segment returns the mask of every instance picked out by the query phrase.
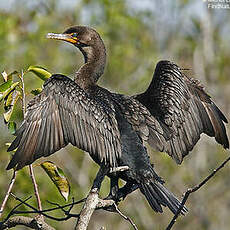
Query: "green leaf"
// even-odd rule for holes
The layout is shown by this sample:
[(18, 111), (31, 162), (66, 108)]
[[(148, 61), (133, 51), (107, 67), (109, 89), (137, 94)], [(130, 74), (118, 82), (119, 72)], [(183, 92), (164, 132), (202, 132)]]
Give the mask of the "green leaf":
[(50, 77), (51, 77), (52, 74), (45, 69), (45, 68), (38, 66), (30, 66), (27, 71), (34, 73), (34, 74), (44, 81), (48, 79)]
[(10, 93), (7, 97), (4, 104), (4, 108), (6, 112), (3, 114), (4, 118), (4, 120), (7, 124), (8, 123), (10, 119), (15, 105), (20, 95), (20, 92), (16, 90), (14, 90), (14, 91)]
[[(19, 85), (19, 82), (14, 82), (16, 83), (8, 83), (10, 84), (8, 88), (4, 85), (2, 88), (3, 90), (5, 86), (7, 89), (3, 92), (2, 93), (0, 89), (0, 102), (3, 98), (4, 100), (9, 94), (9, 93), (13, 91), (16, 87), (17, 86)], [(2, 84), (0, 87), (1, 89)], [(3, 84), (5, 84), (4, 82)]]
[(36, 96), (37, 95), (41, 93), (42, 92), (42, 88), (39, 88), (32, 90), (31, 93)]
[(9, 88), (10, 88), (10, 87), (13, 83), (13, 81), (11, 80), (9, 80), (0, 85), (0, 92), (4, 92), (5, 91)]
[(9, 122), (8, 125), (8, 129), (12, 135), (14, 135), (16, 131), (16, 123), (14, 122)]
[(58, 189), (60, 193), (64, 198), (67, 202), (70, 191), (70, 186), (68, 181), (64, 174), (63, 170), (56, 166), (53, 162), (48, 161), (41, 163), (41, 166), (45, 171), (53, 182)]

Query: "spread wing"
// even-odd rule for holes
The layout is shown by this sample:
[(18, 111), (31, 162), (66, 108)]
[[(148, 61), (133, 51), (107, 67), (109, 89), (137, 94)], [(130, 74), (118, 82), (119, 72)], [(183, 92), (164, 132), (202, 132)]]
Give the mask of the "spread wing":
[[(209, 95), (204, 90), (199, 81), (187, 77), (176, 64), (168, 61), (160, 61), (157, 65), (152, 81), (148, 89), (142, 94), (135, 96), (135, 98), (145, 106), (155, 118), (166, 132), (172, 133), (169, 136), (162, 139), (158, 146), (163, 146), (161, 150), (167, 152), (177, 163), (181, 163), (183, 159), (193, 148), (199, 139), (201, 134), (204, 133), (212, 137), (225, 148), (229, 148), (229, 143), (224, 123), (227, 123), (227, 119), (220, 110), (214, 103)], [(154, 140), (151, 140), (151, 135), (149, 135), (148, 141), (150, 145), (154, 145)]]
[(89, 152), (92, 158), (114, 167), (121, 153), (120, 136), (117, 125), (114, 109), (110, 106), (104, 104), (96, 98), (92, 98), (84, 91), (72, 80), (62, 75), (53, 75), (44, 85), (43, 91), (37, 96), (29, 102), (24, 120), (19, 129), (17, 130), (15, 139), (7, 151), (11, 151), (17, 148), (15, 153), (7, 168), (10, 169), (17, 165), (17, 170), (31, 163), (42, 156), (48, 156), (70, 143), (85, 151)]

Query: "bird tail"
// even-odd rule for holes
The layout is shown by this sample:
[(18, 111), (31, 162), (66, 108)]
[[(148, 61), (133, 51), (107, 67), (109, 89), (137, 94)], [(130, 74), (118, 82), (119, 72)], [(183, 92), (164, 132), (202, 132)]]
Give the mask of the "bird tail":
[[(181, 202), (175, 197), (173, 193), (166, 189), (160, 182), (156, 181), (150, 181), (152, 182), (145, 183), (141, 183), (140, 186), (139, 185), (141, 191), (146, 198), (148, 202), (154, 211), (163, 213), (162, 206), (168, 207), (175, 215), (181, 204)], [(183, 214), (183, 215), (188, 211), (186, 207), (183, 207), (181, 214)]]

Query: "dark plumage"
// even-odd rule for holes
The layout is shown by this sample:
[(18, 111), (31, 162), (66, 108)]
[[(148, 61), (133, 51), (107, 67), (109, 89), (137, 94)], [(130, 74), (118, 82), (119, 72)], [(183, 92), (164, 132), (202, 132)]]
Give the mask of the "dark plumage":
[[(118, 187), (117, 182), (118, 178), (124, 179), (128, 185), (137, 185), (155, 211), (162, 212), (162, 206), (168, 206), (174, 214), (177, 210), (181, 202), (163, 186), (163, 181), (155, 172), (150, 162), (146, 149), (143, 144), (147, 142), (157, 150), (167, 152), (177, 163), (181, 163), (184, 157), (194, 146), (199, 139), (201, 132), (216, 138), (217, 142), (228, 148), (229, 144), (224, 124), (227, 120), (204, 90), (200, 83), (184, 75), (179, 67), (170, 61), (162, 61), (157, 64), (153, 79), (147, 91), (142, 94), (131, 97), (113, 93), (95, 84), (103, 73), (106, 61), (106, 52), (104, 44), (97, 32), (89, 27), (77, 26), (69, 29), (62, 34), (48, 34), (48, 38), (63, 40), (74, 44), (84, 55), (85, 63), (76, 74), (74, 81), (63, 75), (56, 74), (46, 81), (42, 93), (29, 102), (24, 121), (16, 133), (16, 138), (7, 151), (18, 149), (6, 169), (14, 168), (19, 169), (43, 156), (48, 156), (70, 143), (88, 152), (99, 165), (104, 165), (109, 167), (128, 166), (129, 170), (108, 175), (112, 178), (113, 187)], [(185, 207), (182, 212), (186, 212)]]
[(209, 95), (205, 92), (203, 87), (198, 80), (190, 78), (183, 74), (179, 66), (169, 61), (160, 61), (157, 65), (152, 81), (147, 90), (143, 93), (134, 97), (148, 109), (153, 117), (157, 120), (164, 131), (163, 136), (159, 135), (161, 140), (156, 143), (155, 137), (152, 137), (156, 131), (150, 129), (150, 134), (147, 142), (153, 147), (160, 151), (168, 153), (176, 162), (180, 164), (185, 156), (190, 152), (200, 138), (200, 134), (204, 133), (212, 137), (225, 148), (229, 148), (229, 143), (224, 123), (227, 123), (227, 119), (217, 106), (214, 103)]

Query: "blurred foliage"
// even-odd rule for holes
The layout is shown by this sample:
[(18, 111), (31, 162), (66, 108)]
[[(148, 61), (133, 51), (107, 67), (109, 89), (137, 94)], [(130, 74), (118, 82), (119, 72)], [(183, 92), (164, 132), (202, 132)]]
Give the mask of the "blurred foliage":
[[(144, 0), (87, 0), (69, 1), (41, 0), (35, 1), (15, 0), (0, 4), (0, 71), (9, 73), (15, 70), (27, 70), (29, 66), (43, 66), (53, 73), (63, 73), (72, 77), (83, 61), (81, 54), (72, 46), (62, 42), (46, 40), (45, 36), (49, 32), (62, 32), (71, 25), (84, 24), (94, 27), (101, 35), (106, 44), (108, 55), (106, 71), (99, 84), (114, 91), (131, 95), (143, 91), (151, 80), (155, 64), (161, 59), (169, 59), (176, 62), (182, 67), (191, 69), (187, 74), (201, 80), (207, 87), (216, 102), (228, 117), (230, 109), (230, 64), (229, 27), (230, 15), (228, 10), (208, 10), (205, 2), (197, 0), (156, 1)], [(187, 188), (196, 184), (216, 167), (227, 155), (225, 151), (211, 139), (202, 136), (202, 140), (197, 145), (181, 166), (176, 165), (166, 154), (160, 154), (149, 148), (150, 155), (158, 173), (165, 179), (167, 187), (180, 197)], [(190, 197), (187, 204), (190, 212), (184, 217), (179, 219), (176, 224), (175, 229), (206, 229), (229, 229), (230, 193), (229, 166), (227, 166), (201, 190)], [(75, 200), (83, 198), (89, 190), (98, 168), (88, 155), (75, 148), (69, 146), (46, 159), (53, 162), (62, 168), (71, 185), (70, 197), (74, 196)], [(163, 214), (157, 214), (153, 212), (141, 194), (137, 191), (120, 204), (120, 208), (136, 222), (140, 229), (163, 229), (173, 216), (166, 208)], [(4, 170), (10, 158), (5, 143), (11, 141), (13, 137), (1, 117), (0, 142), (0, 201), (2, 201), (12, 173)], [(62, 204), (66, 202), (60, 199), (60, 194), (40, 167), (35, 167), (35, 173), (44, 209), (50, 207), (46, 200)], [(99, 229), (104, 226), (108, 229), (132, 229), (129, 225), (116, 214), (100, 211), (96, 211), (90, 223), (90, 229)], [(28, 172), (28, 168), (19, 171), (13, 191), (18, 197), (25, 198), (33, 193), (33, 188)], [(37, 78), (31, 73), (27, 73), (25, 80), (26, 95), (27, 101), (32, 97), (31, 90), (42, 88), (43, 81)], [(13, 111), (10, 121), (15, 121), (19, 125), (23, 118), (21, 106), (18, 102)], [(76, 220), (71, 220), (64, 223), (48, 222), (57, 229), (71, 229)], [(8, 202), (3, 214), (6, 214), (17, 202), (12, 197)], [(107, 179), (103, 184), (101, 196), (106, 196), (109, 190), (109, 183)], [(3, 97), (1, 102), (0, 113), (3, 114), (5, 100), (0, 87), (0, 97)], [(12, 82), (16, 82), (17, 74), (12, 74)], [(7, 105), (9, 107), (13, 99), (11, 94)], [(10, 123), (10, 130), (14, 130), (15, 124)], [(36, 207), (35, 198), (29, 202)], [(0, 78), (0, 84), (4, 84), (4, 79)], [(53, 215), (61, 216), (58, 212)], [(74, 211), (79, 212), (77, 206)]]

